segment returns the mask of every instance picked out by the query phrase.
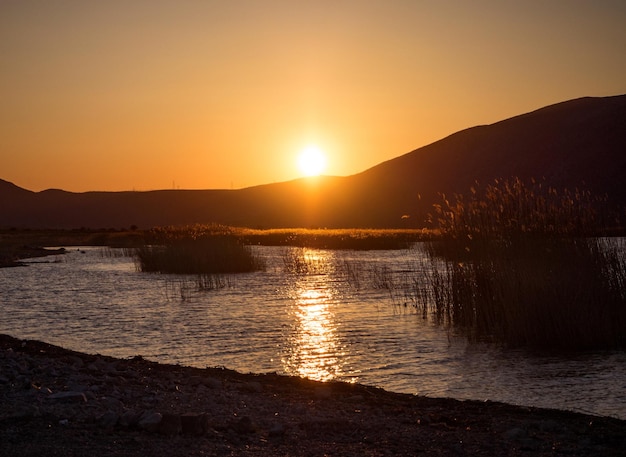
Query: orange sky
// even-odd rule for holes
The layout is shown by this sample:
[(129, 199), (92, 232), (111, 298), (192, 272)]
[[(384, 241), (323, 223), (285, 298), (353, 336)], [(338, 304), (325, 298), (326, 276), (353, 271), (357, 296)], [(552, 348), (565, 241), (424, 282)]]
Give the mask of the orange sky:
[(470, 126), (486, 124), (574, 97), (626, 94), (626, 1), (616, 0), (503, 2), (499, 0), (456, 1), (380, 0), (311, 1), (120, 1), (3, 0), (0, 4), (0, 178), (32, 190), (59, 188), (72, 191), (184, 188), (238, 188), (298, 178), (295, 155), (308, 144), (316, 144), (328, 154), (327, 175), (351, 175)]

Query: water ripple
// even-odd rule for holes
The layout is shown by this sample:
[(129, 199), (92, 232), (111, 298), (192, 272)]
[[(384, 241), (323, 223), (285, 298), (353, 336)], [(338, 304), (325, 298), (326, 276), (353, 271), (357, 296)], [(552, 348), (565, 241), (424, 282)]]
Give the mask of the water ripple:
[[(432, 396), (501, 401), (532, 406), (567, 409), (626, 418), (626, 354), (622, 352), (592, 352), (569, 357), (540, 356), (519, 351), (507, 351), (480, 344), (468, 345), (463, 339), (431, 324), (409, 308), (397, 307), (385, 286), (390, 276), (373, 276), (373, 265), (385, 266), (387, 274), (421, 270), (415, 263), (415, 251), (341, 252), (308, 250), (300, 252), (315, 271), (286, 272), (284, 248), (255, 247), (268, 261), (268, 270), (229, 278), (230, 287), (208, 292), (194, 292), (190, 278), (138, 273), (131, 258), (103, 256), (99, 248), (86, 248), (55, 258), (38, 259), (28, 268), (0, 269), (0, 305), (3, 315), (0, 332), (21, 338), (38, 339), (79, 351), (126, 357), (140, 355), (154, 360), (201, 367), (223, 366), (245, 372), (279, 372), (323, 380), (339, 379), (384, 387), (388, 390)], [(365, 276), (357, 277), (354, 270), (346, 280), (345, 262), (356, 262)]]

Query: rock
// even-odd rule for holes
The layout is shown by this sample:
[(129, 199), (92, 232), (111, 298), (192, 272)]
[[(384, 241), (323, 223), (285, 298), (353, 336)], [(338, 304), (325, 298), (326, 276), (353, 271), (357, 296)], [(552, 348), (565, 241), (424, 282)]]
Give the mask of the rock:
[(125, 412), (120, 416), (119, 421), (119, 425), (126, 427), (133, 427), (138, 425), (139, 421), (142, 416), (143, 412), (134, 410), (130, 410)]
[(82, 383), (76, 382), (72, 383), (67, 383), (67, 388), (71, 391), (77, 392), (81, 392), (85, 393), (89, 390), (89, 386)]
[(98, 424), (103, 427), (108, 428), (112, 428), (116, 426), (119, 420), (120, 416), (116, 413), (110, 410), (102, 414), (98, 419)]
[(284, 424), (280, 423), (276, 423), (270, 428), (268, 433), (270, 437), (281, 437), (285, 435), (286, 433), (286, 428)]
[(70, 364), (77, 368), (81, 368), (84, 366), (84, 362), (83, 359), (77, 356), (68, 356), (67, 359)]
[(238, 421), (234, 423), (232, 427), (234, 431), (240, 434), (250, 434), (255, 432), (256, 428), (253, 423), (249, 416), (243, 416)]
[(216, 389), (221, 387), (221, 382), (217, 379), (211, 377), (203, 376), (192, 376), (187, 380), (187, 384), (191, 386), (204, 386), (212, 389)]
[(529, 437), (530, 438), (526, 438), (519, 440), (519, 446), (520, 450), (524, 451), (535, 452), (539, 450), (541, 446), (540, 447), (541, 442), (537, 440)]
[(101, 389), (102, 388), (98, 385), (94, 384), (89, 386), (89, 391), (95, 393), (99, 392)]
[(207, 433), (209, 429), (209, 419), (207, 414), (201, 413), (186, 413), (180, 416), (182, 433), (184, 434), (199, 435), (203, 435)]
[(47, 397), (48, 399), (55, 400), (70, 402), (82, 402), (87, 403), (87, 398), (83, 392), (73, 391), (66, 391), (62, 392), (59, 392), (51, 394)]
[(513, 441), (523, 439), (527, 437), (527, 432), (523, 429), (518, 427), (514, 427), (506, 431), (502, 434), (503, 438)]
[(165, 435), (171, 436), (176, 435), (180, 433), (182, 429), (181, 420), (181, 416), (174, 414), (163, 414), (161, 419), (158, 425), (158, 432)]
[(261, 393), (263, 390), (261, 383), (256, 381), (250, 381), (252, 382), (247, 382), (241, 385), (240, 387), (240, 391), (244, 392), (257, 393)]
[(197, 386), (204, 383), (203, 382), (204, 378), (200, 376), (192, 376), (187, 379), (187, 384), (191, 386)]
[(36, 405), (24, 405), (17, 408), (12, 413), (7, 416), (10, 418), (26, 418), (37, 417), (41, 415), (39, 409)]
[(319, 399), (330, 399), (332, 396), (332, 392), (330, 388), (330, 387), (323, 386), (321, 387), (317, 387), (315, 390), (315, 397)]
[(124, 406), (123, 402), (116, 398), (110, 397), (103, 397), (99, 400), (101, 405), (102, 405), (108, 409), (114, 411), (122, 411), (124, 407)]
[(210, 378), (205, 378), (203, 385), (209, 388), (214, 389), (218, 389), (222, 387), (222, 381), (219, 381), (221, 380), (215, 378), (209, 377)]
[(149, 408), (154, 406), (158, 403), (158, 399), (156, 395), (149, 395), (142, 397), (141, 402), (144, 407), (148, 407)]
[(97, 398), (95, 394), (95, 393), (90, 390), (86, 390), (84, 393), (84, 394), (88, 401), (92, 400), (96, 400)]
[(16, 385), (20, 387), (25, 390), (32, 388), (32, 380), (30, 376), (22, 375), (20, 375), (16, 377)]
[(54, 378), (57, 378), (61, 376), (61, 374), (58, 370), (57, 368), (52, 365), (49, 365), (46, 370), (46, 374)]
[(88, 369), (94, 371), (101, 372), (109, 374), (113, 374), (117, 372), (117, 361), (110, 362), (101, 358), (98, 358), (88, 365)]
[(543, 432), (556, 433), (562, 433), (566, 431), (566, 428), (561, 424), (553, 420), (546, 419), (546, 420), (537, 421), (531, 425), (535, 427), (539, 430)]
[(159, 426), (161, 422), (163, 417), (161, 414), (162, 413), (145, 411), (146, 412), (142, 413), (137, 423), (138, 427), (144, 430), (151, 432), (156, 432), (159, 430)]

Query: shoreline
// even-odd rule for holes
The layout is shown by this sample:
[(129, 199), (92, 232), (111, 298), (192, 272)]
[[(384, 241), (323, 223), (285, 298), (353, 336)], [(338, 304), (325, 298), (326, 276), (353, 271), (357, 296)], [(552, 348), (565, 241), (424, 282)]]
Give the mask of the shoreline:
[(0, 334), (0, 454), (17, 456), (54, 455), (170, 456), (183, 455), (327, 455), (331, 456), (356, 455), (536, 455), (619, 456), (626, 450), (626, 420), (565, 411), (515, 406), (502, 403), (433, 398), (389, 392), (379, 388), (339, 382), (321, 382), (275, 374), (245, 374), (222, 368), (197, 368), (151, 362), (139, 357), (123, 359), (81, 353), (38, 341), (21, 340)]
[(8, 268), (28, 266), (28, 263), (21, 261), (27, 259), (57, 255), (65, 254), (67, 252), (65, 248), (52, 249), (38, 246), (22, 246), (22, 247), (4, 250), (0, 250), (0, 268)]

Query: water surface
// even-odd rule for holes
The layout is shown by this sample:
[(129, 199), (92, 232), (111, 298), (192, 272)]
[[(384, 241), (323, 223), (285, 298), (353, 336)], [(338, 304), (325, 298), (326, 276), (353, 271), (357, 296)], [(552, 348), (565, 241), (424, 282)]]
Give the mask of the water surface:
[(573, 410), (626, 419), (626, 354), (620, 351), (583, 353), (569, 356), (528, 354), (522, 351), (510, 351), (483, 344), (468, 344), (463, 338), (433, 324), (404, 303), (402, 292), (387, 289), (391, 281), (397, 286), (410, 277), (422, 275), (419, 251), (296, 251), (305, 255), (309, 271), (297, 273), (285, 271), (290, 259), (285, 248), (254, 247), (267, 262), (266, 271), (224, 277), (227, 288), (197, 292), (192, 277), (138, 273), (132, 258), (107, 256), (111, 251), (98, 248), (69, 248), (66, 255), (30, 260), (30, 267), (0, 269), (0, 332), (19, 338), (37, 339), (78, 351), (121, 357), (142, 356), (156, 361), (201, 367), (222, 366), (244, 372), (275, 372), (324, 380), (336, 379), (379, 386), (392, 391), (439, 397), (500, 401), (515, 404)]

